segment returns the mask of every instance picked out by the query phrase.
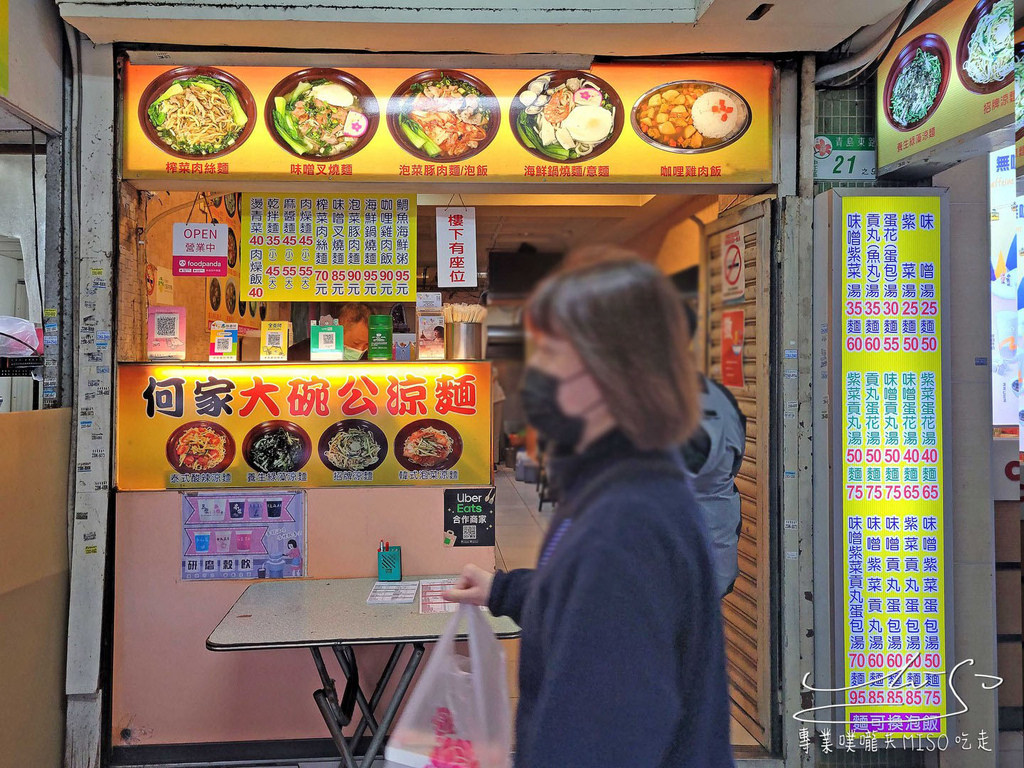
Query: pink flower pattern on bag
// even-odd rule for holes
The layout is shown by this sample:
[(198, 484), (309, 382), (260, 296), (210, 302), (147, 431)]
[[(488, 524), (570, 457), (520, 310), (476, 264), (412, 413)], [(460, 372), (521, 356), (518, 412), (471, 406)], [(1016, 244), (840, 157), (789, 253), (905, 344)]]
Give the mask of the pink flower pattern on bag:
[(436, 738), (436, 745), (431, 754), (431, 761), (428, 768), (479, 768), (479, 763), (475, 756), (473, 746), (470, 740), (455, 738), (455, 725), (453, 716), (450, 710), (446, 708), (438, 708), (432, 721)]
[(476, 759), (471, 741), (458, 739), (450, 737), (444, 737), (434, 749), (431, 755), (430, 768), (479, 768), (479, 763)]
[(437, 736), (449, 736), (455, 734), (454, 722), (451, 711), (446, 708), (438, 708), (432, 723), (434, 727), (434, 731)]

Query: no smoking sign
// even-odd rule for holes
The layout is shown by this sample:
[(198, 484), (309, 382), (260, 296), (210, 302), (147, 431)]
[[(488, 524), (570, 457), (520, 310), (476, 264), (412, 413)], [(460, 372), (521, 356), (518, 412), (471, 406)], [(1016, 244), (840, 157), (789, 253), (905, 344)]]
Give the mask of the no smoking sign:
[(721, 250), (723, 283), (723, 301), (730, 301), (742, 300), (745, 295), (745, 272), (743, 246), (743, 235), (742, 226), (724, 232)]

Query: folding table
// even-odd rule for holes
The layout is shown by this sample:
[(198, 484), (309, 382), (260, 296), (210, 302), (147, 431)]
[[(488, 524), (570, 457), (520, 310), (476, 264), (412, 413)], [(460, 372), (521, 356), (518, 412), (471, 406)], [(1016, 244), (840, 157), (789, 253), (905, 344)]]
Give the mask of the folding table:
[[(217, 652), (295, 648), (309, 648), (323, 686), (312, 694), (347, 768), (369, 768), (383, 748), (387, 733), (423, 656), (425, 645), (436, 642), (454, 613), (419, 614), (419, 598), (411, 605), (367, 605), (366, 601), (375, 579), (299, 579), (257, 582), (250, 585), (209, 636), (206, 648)], [(360, 688), (358, 664), (353, 648), (360, 645), (393, 645), (393, 651), (368, 701)], [(376, 714), (386, 688), (407, 645), (413, 647), (394, 694), (379, 720)], [(332, 651), (347, 682), (340, 700), (323, 658), (324, 647)], [(520, 629), (510, 619), (487, 616), (498, 638), (517, 638)], [(358, 764), (353, 753), (367, 727), (372, 737), (368, 748)], [(342, 729), (350, 723), (356, 704), (362, 713), (353, 735), (346, 739)]]

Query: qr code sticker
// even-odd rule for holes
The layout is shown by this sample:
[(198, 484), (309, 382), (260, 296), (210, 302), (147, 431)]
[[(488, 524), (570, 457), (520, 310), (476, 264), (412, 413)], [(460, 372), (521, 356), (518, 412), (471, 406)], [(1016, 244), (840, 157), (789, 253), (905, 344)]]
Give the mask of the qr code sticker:
[(473, 541), (477, 540), (477, 525), (473, 524), (468, 525), (463, 525), (463, 534), (462, 538), (466, 541)]
[(179, 333), (179, 316), (176, 314), (157, 314), (155, 317), (155, 337), (159, 339), (173, 339), (178, 337)]
[(215, 341), (215, 351), (218, 353), (226, 353), (230, 352), (232, 345), (232, 341), (230, 337), (226, 336), (220, 336)]
[(336, 348), (336, 333), (332, 332), (327, 332), (325, 333), (321, 333), (319, 337), (320, 343), (320, 347), (323, 349), (330, 349), (332, 350)]
[(269, 347), (282, 347), (282, 332), (268, 332), (266, 345)]

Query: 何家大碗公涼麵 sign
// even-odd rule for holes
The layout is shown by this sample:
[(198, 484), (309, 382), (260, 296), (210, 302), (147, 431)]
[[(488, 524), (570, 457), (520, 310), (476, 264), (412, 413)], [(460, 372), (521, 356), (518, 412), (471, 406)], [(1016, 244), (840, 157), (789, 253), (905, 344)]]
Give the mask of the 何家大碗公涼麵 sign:
[(118, 369), (117, 487), (121, 490), (139, 490), (290, 486), (298, 488), (387, 485), (488, 485), (491, 481), (491, 375), (488, 363), (395, 363), (391, 364), (171, 365), (121, 364)]
[(928, 736), (945, 734), (946, 678), (952, 663), (947, 655), (944, 505), (942, 300), (942, 205), (939, 196), (884, 197), (867, 195), (842, 197), (842, 250), (838, 339), (841, 344), (841, 485), (837, 522), (841, 527), (842, 603), (841, 686), (845, 688), (848, 731), (879, 736)]

